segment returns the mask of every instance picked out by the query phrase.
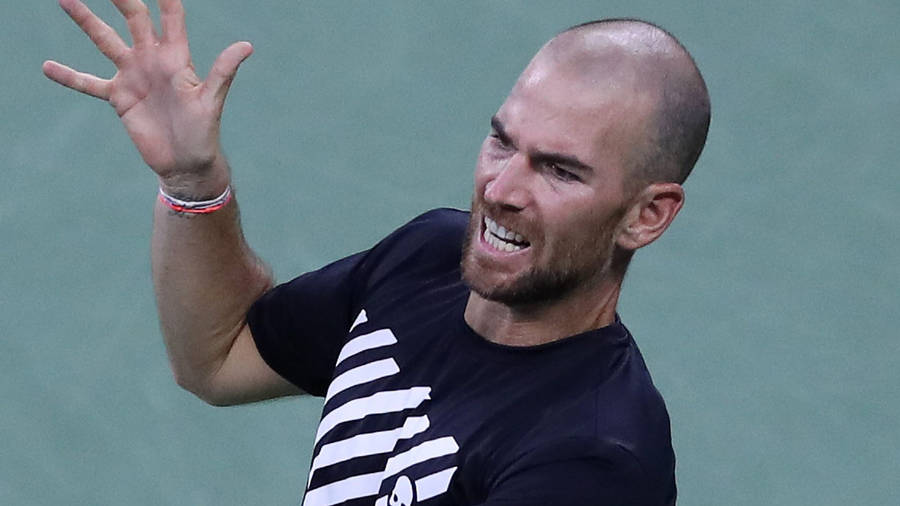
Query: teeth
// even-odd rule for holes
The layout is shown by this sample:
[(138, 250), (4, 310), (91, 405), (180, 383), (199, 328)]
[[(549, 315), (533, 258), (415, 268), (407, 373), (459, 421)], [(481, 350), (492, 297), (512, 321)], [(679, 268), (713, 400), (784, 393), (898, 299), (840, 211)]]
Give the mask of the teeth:
[(498, 230), (498, 226), (495, 221), (494, 221), (489, 218), (485, 217), (485, 222), (487, 230), (491, 232), (496, 234)]
[(485, 241), (497, 250), (508, 252), (523, 250), (525, 246), (513, 243), (508, 241), (515, 241), (521, 243), (526, 243), (525, 237), (520, 234), (499, 225), (493, 220), (484, 216), (485, 230), (483, 236)]

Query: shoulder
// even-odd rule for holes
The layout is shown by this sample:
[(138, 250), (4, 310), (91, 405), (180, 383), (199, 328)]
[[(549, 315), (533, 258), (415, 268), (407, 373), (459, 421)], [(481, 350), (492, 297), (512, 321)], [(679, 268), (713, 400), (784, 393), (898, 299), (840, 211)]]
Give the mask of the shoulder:
[(469, 219), (469, 212), (460, 210), (448, 208), (438, 208), (426, 212), (416, 217), (385, 238), (382, 243), (394, 248), (404, 247), (412, 249), (447, 246), (460, 248)]
[(607, 443), (614, 442), (623, 457), (633, 459), (648, 482), (662, 485), (663, 489), (674, 488), (675, 457), (672, 445), (670, 420), (664, 399), (656, 387), (637, 345), (629, 333), (620, 363), (615, 364), (614, 371), (607, 380), (595, 390), (595, 399), (593, 436), (595, 440)]
[(423, 213), (391, 233), (370, 250), (365, 261), (370, 281), (375, 282), (391, 277), (399, 273), (413, 274), (419, 271), (433, 269), (444, 270), (456, 268), (460, 261), (464, 237), (469, 219), (469, 212), (448, 208), (440, 208)]
[(629, 333), (627, 343), (620, 363), (616, 364), (615, 371), (596, 391), (596, 436), (613, 435), (642, 460), (659, 461), (674, 460), (671, 443), (670, 420), (665, 402), (654, 382), (637, 345)]

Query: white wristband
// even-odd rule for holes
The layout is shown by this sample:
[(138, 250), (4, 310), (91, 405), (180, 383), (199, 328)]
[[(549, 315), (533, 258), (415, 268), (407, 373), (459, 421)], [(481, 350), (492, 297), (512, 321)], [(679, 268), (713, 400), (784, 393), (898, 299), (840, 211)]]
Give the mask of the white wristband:
[(159, 190), (159, 200), (171, 209), (180, 212), (198, 214), (204, 214), (213, 212), (224, 207), (230, 200), (232, 196), (231, 186), (229, 184), (221, 195), (210, 200), (198, 201), (187, 201), (179, 199), (169, 195), (160, 187)]

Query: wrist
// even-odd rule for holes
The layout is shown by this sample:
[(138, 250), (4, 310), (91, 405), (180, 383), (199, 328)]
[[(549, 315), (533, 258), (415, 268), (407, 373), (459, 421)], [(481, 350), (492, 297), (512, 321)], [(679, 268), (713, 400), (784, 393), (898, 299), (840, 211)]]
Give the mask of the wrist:
[(208, 214), (219, 210), (225, 207), (230, 201), (232, 197), (232, 191), (229, 184), (221, 195), (211, 199), (187, 201), (174, 197), (168, 194), (161, 188), (159, 190), (159, 201), (168, 208), (178, 213), (197, 214)]
[(160, 190), (171, 197), (187, 201), (200, 201), (212, 199), (222, 194), (230, 185), (230, 171), (224, 157), (219, 156), (202, 171), (181, 172), (158, 178)]

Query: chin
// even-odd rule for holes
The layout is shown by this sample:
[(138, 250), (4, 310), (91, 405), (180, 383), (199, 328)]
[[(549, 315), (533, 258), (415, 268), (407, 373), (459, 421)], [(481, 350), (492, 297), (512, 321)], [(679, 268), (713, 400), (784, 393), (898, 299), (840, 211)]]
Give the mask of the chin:
[(561, 298), (575, 290), (584, 278), (584, 274), (565, 268), (540, 268), (533, 265), (519, 273), (507, 273), (499, 271), (496, 266), (491, 266), (491, 259), (480, 259), (477, 250), (477, 243), (481, 235), (481, 217), (472, 212), (463, 244), (461, 263), (462, 280), (470, 289), (484, 299), (512, 306), (524, 306), (546, 303)]
[(532, 268), (517, 275), (504, 275), (486, 267), (480, 263), (471, 250), (467, 248), (463, 254), (461, 265), (462, 280), (471, 290), (482, 298), (509, 306), (527, 306), (540, 305), (560, 299), (577, 289), (584, 277), (572, 272), (557, 270)]
[(530, 306), (546, 304), (563, 298), (577, 289), (579, 285), (579, 277), (556, 272), (541, 271), (531, 271), (513, 280), (502, 283), (491, 284), (476, 276), (468, 277), (464, 274), (464, 281), (470, 289), (483, 298), (509, 306)]

